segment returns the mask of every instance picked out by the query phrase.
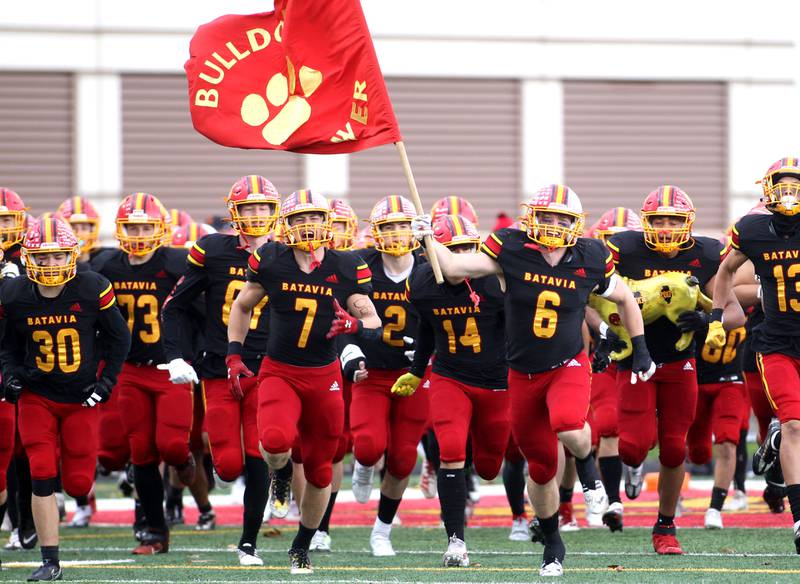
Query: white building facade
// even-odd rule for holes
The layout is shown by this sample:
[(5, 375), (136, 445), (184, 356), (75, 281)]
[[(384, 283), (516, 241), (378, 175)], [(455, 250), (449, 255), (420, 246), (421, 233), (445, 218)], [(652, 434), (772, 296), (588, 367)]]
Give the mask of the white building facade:
[[(407, 1), (361, 0), (424, 202), (455, 193), (473, 200), (482, 218), (481, 229), (490, 229), (496, 212), (516, 213), (518, 203), (544, 183), (567, 182), (581, 195), (591, 223), (604, 209), (621, 204), (637, 208), (648, 191), (664, 183), (680, 185), (694, 198), (698, 211), (697, 227), (712, 234), (758, 201), (758, 179), (775, 159), (800, 153), (798, 44), (790, 27), (780, 30), (781, 17), (792, 14), (792, 2), (779, 0), (756, 3), (682, 0), (658, 5), (636, 1), (594, 2), (587, 0)], [(347, 156), (309, 156), (278, 152), (227, 149), (207, 141), (191, 128), (183, 67), (194, 28), (224, 13), (250, 13), (269, 10), (269, 2), (250, 0), (124, 3), (99, 0), (78, 0), (68, 3), (51, 1), (6, 3), (0, 16), (0, 184), (18, 191), (38, 215), (72, 194), (86, 195), (100, 206), (109, 233), (117, 203), (124, 194), (141, 190), (155, 193), (169, 207), (186, 208), (198, 221), (223, 212), (222, 198), (238, 175), (256, 173), (270, 177), (282, 193), (306, 187), (349, 199), (362, 217), (381, 195), (407, 192), (396, 154), (390, 146)]]

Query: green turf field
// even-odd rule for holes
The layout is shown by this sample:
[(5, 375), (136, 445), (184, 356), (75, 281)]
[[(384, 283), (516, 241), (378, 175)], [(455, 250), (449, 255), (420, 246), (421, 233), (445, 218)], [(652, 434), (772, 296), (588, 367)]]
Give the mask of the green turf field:
[[(474, 529), (466, 531), (472, 566), (466, 569), (443, 569), (440, 563), (445, 544), (442, 529), (400, 528), (394, 530), (393, 541), (398, 557), (386, 559), (373, 559), (368, 552), (369, 529), (363, 528), (335, 528), (332, 534), (334, 550), (332, 554), (311, 554), (316, 573), (309, 576), (290, 576), (285, 552), (294, 533), (285, 531), (278, 537), (262, 538), (260, 550), (266, 565), (262, 568), (241, 568), (232, 547), (237, 543), (238, 530), (227, 528), (204, 533), (181, 529), (173, 531), (172, 548), (169, 554), (131, 560), (132, 540), (129, 529), (93, 528), (79, 532), (62, 529), (62, 561), (121, 561), (126, 563), (64, 566), (64, 579), (73, 582), (132, 582), (143, 583), (196, 581), (217, 584), (232, 582), (313, 582), (317, 583), (372, 582), (539, 582), (538, 567), (542, 548), (538, 545), (507, 541), (507, 529)], [(800, 582), (800, 558), (793, 553), (790, 529), (727, 529), (721, 532), (709, 532), (698, 529), (683, 529), (679, 535), (687, 555), (680, 557), (658, 557), (651, 551), (648, 529), (630, 529), (621, 534), (612, 534), (603, 530), (587, 530), (563, 535), (568, 548), (563, 582), (759, 582)], [(39, 552), (0, 552), (4, 564), (0, 581), (22, 581), (33, 569), (33, 565), (15, 566), (15, 562), (39, 562)]]

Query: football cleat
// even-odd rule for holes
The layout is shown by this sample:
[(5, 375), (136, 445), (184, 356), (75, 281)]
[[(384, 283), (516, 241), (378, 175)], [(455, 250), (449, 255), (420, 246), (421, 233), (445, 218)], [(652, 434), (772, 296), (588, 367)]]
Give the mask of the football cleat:
[(68, 526), (71, 528), (86, 528), (89, 526), (93, 512), (91, 505), (85, 505), (81, 506), (78, 506)]
[(683, 551), (680, 544), (675, 535), (676, 531), (676, 527), (666, 527), (654, 526), (652, 536), (652, 541), (655, 552), (661, 555), (682, 555)]
[(14, 551), (23, 549), (20, 541), (18, 528), (14, 528), (10, 533), (8, 541), (4, 547), (5, 550)]
[(281, 519), (287, 517), (289, 511), (291, 488), (291, 478), (283, 479), (278, 478), (273, 472), (271, 483), (270, 481), (269, 507), (272, 517)]
[(174, 506), (169, 506), (165, 507), (165, 519), (168, 526), (183, 525), (185, 522), (182, 505), (178, 505)]
[(56, 502), (59, 516), (59, 522), (65, 521), (66, 517), (66, 509), (65, 498), (64, 494), (60, 492), (55, 492), (55, 498)]
[(644, 479), (643, 464), (636, 467), (625, 466), (625, 491), (628, 498), (632, 500), (637, 498), (641, 493), (643, 486)]
[(443, 557), (443, 563), (444, 567), (469, 567), (469, 558), (465, 542), (454, 535), (449, 538), (448, 547)]
[(432, 463), (426, 459), (424, 462), (420, 478), (420, 489), (423, 495), (427, 499), (432, 499), (436, 497), (438, 485), (437, 484), (437, 475)]
[(528, 541), (529, 539), (528, 523), (525, 517), (518, 517), (512, 521), (511, 530), (509, 534), (508, 539), (512, 541)]
[(563, 568), (562, 564), (557, 558), (547, 563), (543, 562), (540, 569), (539, 573), (540, 577), (558, 577), (563, 576)]
[(768, 483), (763, 493), (763, 499), (768, 506), (771, 513), (779, 514), (784, 512), (785, 508), (785, 504), (784, 500), (785, 494), (785, 489)]
[(288, 553), (291, 565), (290, 572), (292, 575), (313, 574), (313, 568), (310, 561), (307, 550), (300, 548), (291, 548)]
[(331, 552), (331, 545), (332, 541), (328, 532), (317, 530), (310, 543), (310, 551), (323, 552)]
[(558, 511), (559, 517), (559, 530), (566, 532), (576, 531), (580, 529), (574, 514), (573, 504), (570, 502), (560, 503)]
[(480, 503), (480, 480), (476, 472), (469, 473), (468, 494), (468, 498), (475, 504)]
[(743, 511), (748, 509), (748, 499), (747, 494), (743, 491), (735, 490), (732, 497), (728, 498), (723, 506), (723, 511)]
[(373, 557), (391, 557), (396, 555), (390, 539), (390, 531), (376, 530), (374, 527), (370, 536), (370, 544)]
[(39, 581), (56, 581), (62, 579), (62, 570), (58, 562), (48, 561), (44, 561), (42, 565), (33, 572), (26, 580), (30, 582)]
[(169, 549), (169, 535), (157, 533), (147, 532), (142, 539), (141, 544), (132, 550), (132, 554), (137, 555), (153, 555), (167, 553)]
[(721, 512), (719, 510), (712, 508), (708, 508), (705, 514), (704, 521), (704, 525), (705, 529), (723, 529), (723, 524)]
[(263, 566), (263, 561), (258, 554), (254, 546), (251, 544), (246, 543), (238, 546), (237, 551), (240, 566)]
[(778, 445), (776, 441), (780, 434), (780, 423), (778, 419), (773, 419), (769, 424), (766, 437), (757, 449), (753, 456), (752, 463), (752, 468), (755, 475), (763, 475), (768, 468), (778, 459), (779, 451)]
[(368, 503), (373, 486), (374, 466), (367, 467), (362, 465), (356, 460), (354, 466), (352, 480), (352, 491), (355, 498), (359, 503)]
[(800, 521), (795, 522), (793, 527), (794, 539), (795, 548), (797, 554), (800, 554)]
[(557, 577), (563, 575), (563, 563), (566, 550), (563, 543), (560, 539), (556, 542), (546, 544), (543, 553), (543, 558), (540, 570), (540, 576), (545, 577), (549, 577), (553, 576)]
[(609, 504), (608, 497), (602, 482), (597, 480), (594, 489), (588, 489), (583, 491), (584, 498), (586, 506), (587, 520), (591, 526), (602, 526), (602, 515), (608, 510)]
[(19, 531), (19, 541), (22, 548), (28, 550), (35, 548), (38, 542), (38, 535), (35, 529), (35, 525), (28, 525), (20, 526)]
[(528, 528), (530, 539), (532, 543), (540, 543), (544, 545), (545, 538), (539, 521), (538, 517), (534, 517), (528, 524)]
[(134, 516), (135, 518), (132, 527), (135, 539), (140, 542), (147, 536), (147, 526), (143, 508), (139, 500), (135, 499)]
[(207, 531), (214, 530), (216, 526), (216, 515), (213, 509), (205, 513), (201, 513), (198, 517), (197, 524), (196, 522), (195, 530), (200, 531)]
[(602, 515), (602, 523), (609, 527), (611, 532), (619, 531), (623, 531), (623, 505), (619, 502), (615, 502), (610, 504), (607, 511)]

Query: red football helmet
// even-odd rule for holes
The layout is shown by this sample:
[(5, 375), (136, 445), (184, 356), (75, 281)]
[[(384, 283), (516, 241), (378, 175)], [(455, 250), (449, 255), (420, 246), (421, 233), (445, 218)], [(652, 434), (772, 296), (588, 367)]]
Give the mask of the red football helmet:
[[(392, 195), (383, 198), (372, 209), (369, 220), (375, 248), (380, 252), (395, 256), (402, 256), (419, 247), (419, 242), (413, 237), (410, 224), (417, 214), (414, 206), (407, 198), (397, 195)], [(397, 226), (397, 224), (408, 224), (404, 226)], [(387, 229), (383, 226), (394, 226)]]
[(193, 222), (187, 225), (175, 227), (172, 232), (170, 246), (177, 248), (191, 248), (197, 240), (206, 235), (217, 232), (214, 228), (206, 224), (201, 224)]
[(189, 224), (195, 222), (188, 212), (177, 208), (173, 208), (169, 210), (170, 223), (173, 228), (177, 227), (181, 227)]
[(761, 182), (764, 195), (762, 199), (767, 209), (771, 212), (788, 216), (792, 216), (800, 213), (800, 158), (792, 158), (780, 159), (770, 166)]
[(476, 251), (481, 241), (480, 233), (468, 218), (456, 215), (441, 215), (433, 224), (433, 228), (435, 239), (443, 245), (447, 247), (458, 246), (470, 246)]
[(27, 208), (19, 195), (15, 192), (6, 188), (0, 187), (0, 246), (3, 250), (7, 249), (13, 245), (22, 241), (25, 231), (25, 221)]
[(454, 196), (447, 196), (436, 201), (430, 211), (432, 223), (435, 223), (438, 218), (445, 215), (457, 215), (468, 219), (477, 229), (478, 223), (478, 217), (471, 203), (462, 197)]
[[(33, 221), (22, 243), (21, 256), (30, 280), (44, 286), (59, 286), (64, 284), (75, 277), (77, 260), (80, 253), (78, 240), (67, 223), (52, 216), (52, 218)], [(50, 254), (64, 254), (65, 258), (61, 261)]]
[[(281, 207), (280, 216), (282, 227), (282, 237), (285, 244), (309, 252), (328, 244), (333, 237), (331, 223), (331, 213), (328, 201), (324, 196), (307, 190), (299, 190), (286, 197)], [(319, 213), (322, 217), (322, 221), (313, 221), (307, 220), (301, 223), (296, 223), (289, 221), (292, 216), (306, 213)]]
[[(692, 246), (691, 234), (695, 216), (695, 208), (690, 198), (684, 191), (677, 187), (669, 185), (664, 185), (649, 193), (645, 199), (642, 207), (641, 216), (645, 242), (649, 248), (662, 253), (667, 253)], [(681, 223), (675, 226), (663, 225), (656, 226), (652, 223), (658, 218), (677, 218)]]
[[(245, 235), (256, 237), (267, 235), (273, 230), (278, 219), (281, 204), (279, 193), (272, 183), (261, 175), (247, 175), (238, 179), (232, 186), (225, 200), (233, 223), (239, 232)], [(243, 215), (242, 211), (249, 205), (259, 205), (257, 214), (249, 211)], [(265, 213), (261, 205), (267, 206)]]
[[(147, 255), (166, 243), (170, 232), (170, 218), (168, 212), (162, 204), (153, 194), (139, 192), (128, 196), (121, 203), (116, 218), (116, 236), (120, 243), (120, 248), (127, 253), (133, 255)], [(152, 226), (146, 230), (145, 226)]]
[(372, 235), (372, 231), (370, 226), (366, 226), (359, 231), (355, 243), (355, 249), (370, 249), (374, 248), (374, 239)]
[(348, 203), (342, 199), (332, 199), (330, 202), (333, 236), (330, 246), (333, 249), (346, 251), (353, 249), (358, 229), (358, 221), (356, 213)]
[(598, 221), (590, 228), (591, 236), (605, 241), (607, 237), (622, 231), (642, 231), (642, 226), (640, 218), (633, 210), (623, 207), (615, 207), (603, 213)]
[(79, 196), (75, 196), (67, 199), (60, 204), (57, 211), (63, 219), (69, 223), (78, 238), (79, 238), (82, 252), (90, 252), (96, 247), (99, 237), (99, 230), (100, 222), (99, 215), (90, 201), (84, 197)]
[(549, 248), (565, 247), (574, 246), (583, 231), (585, 219), (583, 212), (581, 201), (576, 193), (566, 185), (552, 184), (542, 188), (523, 205), (523, 215), (522, 224), (530, 239), (539, 244)]

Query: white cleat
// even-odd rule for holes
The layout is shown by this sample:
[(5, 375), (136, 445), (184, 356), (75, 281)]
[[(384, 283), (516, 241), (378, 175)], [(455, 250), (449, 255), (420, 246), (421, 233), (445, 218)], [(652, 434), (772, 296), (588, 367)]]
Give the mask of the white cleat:
[(530, 538), (528, 532), (528, 523), (525, 517), (520, 517), (513, 520), (510, 533), (509, 534), (508, 539), (512, 541), (529, 541)]
[(248, 544), (244, 544), (237, 548), (237, 552), (240, 566), (263, 566), (264, 563), (253, 546)]
[[(584, 498), (586, 506), (587, 520), (591, 526), (602, 526), (602, 515), (608, 510), (609, 502), (605, 489), (601, 481), (596, 481), (595, 489), (583, 490)], [(594, 524), (588, 519), (592, 516), (598, 517), (599, 524)]]
[(556, 559), (551, 562), (546, 564), (543, 563), (540, 569), (539, 575), (542, 577), (558, 577), (563, 576), (563, 566), (559, 560)]
[(352, 491), (355, 498), (359, 503), (368, 503), (373, 486), (374, 466), (369, 467), (361, 465), (356, 459), (354, 466), (352, 481)]
[(7, 543), (5, 544), (4, 549), (11, 551), (19, 550), (23, 549), (19, 537), (19, 532), (17, 528), (14, 528), (11, 532)]
[(454, 535), (449, 538), (448, 547), (443, 557), (443, 565), (446, 567), (469, 567), (469, 558), (465, 542)]
[(68, 526), (72, 528), (85, 528), (89, 526), (93, 512), (91, 505), (87, 505), (83, 506), (78, 506)]
[(437, 481), (437, 474), (429, 460), (425, 460), (423, 464), (420, 480), (420, 489), (425, 499), (432, 499), (436, 497), (438, 488)]
[(636, 467), (624, 466), (624, 476), (625, 490), (626, 494), (629, 499), (636, 499), (641, 493), (643, 487), (644, 479), (643, 464)]
[(390, 539), (391, 530), (382, 530), (373, 528), (370, 538), (370, 544), (373, 557), (392, 557), (396, 555)]
[(705, 514), (704, 521), (704, 527), (707, 529), (723, 529), (723, 524), (721, 512), (717, 510), (712, 508), (708, 508)]
[(747, 494), (743, 491), (735, 490), (732, 497), (728, 498), (723, 506), (723, 511), (744, 511), (748, 509), (748, 499)]
[(309, 551), (324, 552), (331, 552), (331, 543), (332, 541), (330, 535), (326, 532), (317, 530), (311, 541)]

